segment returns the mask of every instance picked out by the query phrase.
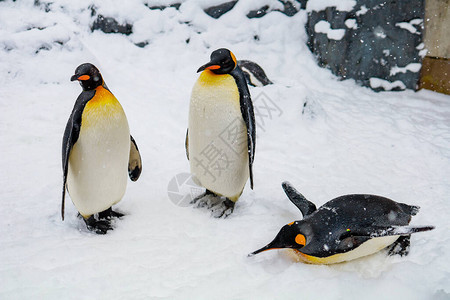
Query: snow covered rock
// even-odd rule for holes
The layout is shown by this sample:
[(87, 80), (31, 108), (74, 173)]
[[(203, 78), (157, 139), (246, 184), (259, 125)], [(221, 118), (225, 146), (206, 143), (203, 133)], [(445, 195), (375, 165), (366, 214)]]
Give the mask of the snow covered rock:
[(154, 5), (144, 4), (151, 10), (163, 10), (167, 8), (175, 8), (177, 11), (181, 5), (181, 3), (172, 3), (174, 4), (166, 5)]
[(229, 11), (235, 6), (238, 1), (236, 0), (235, 1), (231, 1), (227, 2), (214, 6), (208, 8), (204, 10), (204, 12), (213, 18), (217, 19)]
[(104, 32), (105, 33), (120, 33), (122, 34), (129, 35), (133, 32), (132, 29), (133, 28), (132, 24), (130, 24), (126, 23), (122, 25), (112, 17), (104, 17), (103, 15), (99, 14), (91, 27), (92, 31), (96, 30), (100, 30)]
[[(309, 37), (307, 45), (316, 56), (320, 66), (329, 68), (336, 75), (344, 79), (351, 78), (377, 91), (411, 89), (416, 90), (420, 75), (420, 68), (423, 55), (422, 48), (423, 32), (424, 0), (400, 1), (390, 0), (382, 3), (372, 0), (342, 1), (322, 1), (310, 0), (307, 7), (308, 15), (306, 30)], [(372, 84), (380, 81), (373, 78), (384, 80), (387, 83), (397, 83), (393, 85), (381, 84)]]
[(259, 18), (264, 16), (268, 13), (272, 11), (277, 11), (282, 13), (290, 17), (291, 17), (298, 13), (300, 9), (305, 9), (306, 7), (307, 0), (279, 0), (281, 3), (283, 7), (282, 9), (274, 8), (276, 9), (271, 8), (269, 5), (265, 5), (260, 8), (259, 9), (250, 11), (247, 15), (248, 18)]

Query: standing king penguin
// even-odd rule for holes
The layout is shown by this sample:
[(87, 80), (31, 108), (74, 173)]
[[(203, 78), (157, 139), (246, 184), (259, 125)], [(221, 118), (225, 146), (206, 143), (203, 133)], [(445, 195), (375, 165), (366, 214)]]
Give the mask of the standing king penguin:
[[(114, 217), (124, 216), (112, 210), (112, 206), (120, 201), (125, 193), (127, 182), (127, 172), (131, 180), (135, 181), (139, 178), (142, 168), (140, 153), (134, 140), (130, 133), (127, 118), (121, 105), (106, 85), (98, 69), (90, 63), (86, 63), (77, 67), (71, 81), (78, 80), (83, 90), (77, 99), (65, 129), (62, 146), (63, 185), (61, 215), (64, 221), (64, 204), (66, 188), (75, 206), (85, 222), (88, 229), (100, 234), (104, 234), (112, 228), (108, 219)], [(98, 220), (93, 216), (98, 213)]]
[[(202, 72), (193, 88), (190, 103), (188, 130), (186, 134), (186, 151), (193, 179), (199, 185), (206, 188), (206, 194), (196, 198), (193, 202), (199, 202), (199, 206), (208, 206), (212, 209), (214, 217), (226, 217), (233, 212), (235, 203), (241, 195), (248, 178), (250, 178), (250, 186), (253, 190), (253, 174), (252, 169), (255, 152), (256, 133), (254, 111), (247, 84), (243, 73), (237, 64), (236, 58), (230, 50), (222, 48), (211, 53), (210, 62), (200, 67), (197, 72)], [(221, 197), (226, 197), (222, 202)]]

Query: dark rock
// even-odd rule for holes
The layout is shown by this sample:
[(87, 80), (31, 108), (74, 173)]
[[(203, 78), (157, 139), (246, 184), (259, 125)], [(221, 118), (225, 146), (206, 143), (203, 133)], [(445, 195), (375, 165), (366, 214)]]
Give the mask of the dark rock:
[(48, 51), (52, 49), (52, 46), (49, 44), (46, 43), (42, 45), (35, 51), (35, 54), (37, 54), (42, 51), (45, 50), (43, 51)]
[(123, 25), (119, 24), (114, 18), (110, 17), (105, 17), (101, 15), (98, 15), (92, 26), (92, 31), (96, 30), (100, 30), (104, 32), (105, 33), (119, 33), (127, 35), (130, 35), (132, 32), (132, 25), (127, 23)]
[(262, 17), (266, 15), (269, 9), (269, 7), (270, 6), (266, 5), (257, 10), (253, 10), (248, 13), (247, 16), (247, 17), (251, 19), (252, 18), (258, 18)]
[(179, 10), (181, 3), (173, 3), (175, 4), (166, 5), (168, 6), (162, 5), (150, 6), (149, 4), (145, 4), (149, 9), (154, 10), (163, 10), (167, 8), (176, 8), (174, 9)]
[(306, 7), (308, 0), (296, 0), (299, 4), (300, 2), (300, 9), (306, 9)]
[(246, 79), (248, 85), (255, 86), (265, 86), (272, 83), (268, 78), (263, 69), (256, 63), (251, 61), (245, 60), (239, 60), (238, 62), (238, 66), (240, 67), (243, 72)]
[[(388, 0), (381, 3), (376, 0), (357, 0), (357, 3), (352, 11), (337, 11), (334, 6), (321, 11), (312, 11), (308, 16), (306, 30), (309, 37), (308, 46), (315, 55), (320, 66), (329, 68), (333, 73), (343, 79), (352, 78), (363, 85), (370, 87), (370, 78), (379, 78), (391, 82), (399, 80), (403, 82), (406, 88), (416, 90), (420, 76), (420, 72), (393, 72), (394, 67), (404, 67), (412, 63), (421, 63), (422, 59), (417, 48), (423, 41), (424, 0), (399, 1), (393, 0)], [(340, 40), (328, 39), (327, 34), (315, 32), (315, 25), (322, 20), (328, 21), (332, 29), (345, 29), (345, 36)], [(406, 23), (415, 33), (400, 27), (399, 23)], [(348, 28), (345, 23), (354, 20), (356, 27)], [(365, 11), (360, 10), (364, 6), (369, 10)], [(373, 90), (384, 90), (380, 86)], [(422, 18), (422, 22), (418, 21), (409, 22)]]
[[(50, 12), (51, 8), (51, 6), (53, 3), (46, 2), (42, 2), (39, 0), (34, 0), (34, 6), (39, 7), (42, 11), (42, 9), (46, 12)], [(15, 2), (14, 0), (13, 2)]]
[(229, 11), (235, 6), (238, 1), (236, 0), (234, 1), (230, 1), (216, 6), (210, 7), (204, 10), (204, 12), (213, 18), (217, 19)]
[(282, 10), (277, 10), (290, 17), (295, 15), (298, 11), (292, 3), (291, 1), (287, 0), (278, 0), (284, 5), (284, 9)]
[(146, 47), (149, 43), (148, 41), (141, 41), (143, 42), (135, 43), (136, 46), (142, 48)]
[(94, 17), (97, 13), (97, 8), (93, 5), (92, 5), (87, 8), (91, 10), (91, 17)]

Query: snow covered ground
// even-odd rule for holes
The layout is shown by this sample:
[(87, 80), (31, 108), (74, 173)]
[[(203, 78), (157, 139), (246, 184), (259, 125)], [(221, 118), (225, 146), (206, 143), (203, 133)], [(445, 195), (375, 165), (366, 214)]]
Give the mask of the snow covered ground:
[[(0, 275), (0, 299), (374, 299), (450, 299), (450, 200), (450, 97), (428, 91), (414, 91), (376, 93), (351, 81), (338, 81), (328, 70), (319, 68), (305, 45), (306, 37), (303, 27), (307, 14), (303, 11), (291, 18), (273, 11), (260, 19), (246, 19), (245, 14), (268, 3), (276, 7), (279, 1), (239, 1), (233, 10), (216, 20), (206, 15), (201, 8), (222, 1), (188, 0), (179, 9), (149, 10), (142, 0), (118, 1), (55, 1), (46, 14), (44, 1), (39, 7), (25, 1), (0, 1), (0, 134), (1, 138)], [(248, 184), (232, 216), (226, 219), (211, 218), (208, 211), (175, 205), (168, 196), (168, 184), (176, 175), (190, 171), (184, 148), (190, 93), (197, 76), (196, 69), (208, 61), (211, 51), (226, 46), (240, 59), (249, 59), (260, 64), (275, 84), (251, 89), (259, 123), (254, 173), (255, 189), (250, 191)], [(60, 202), (62, 183), (61, 158), (61, 139), (66, 122), (81, 88), (68, 79), (82, 62), (92, 62), (99, 68), (109, 87), (123, 105), (143, 159), (143, 174), (137, 183), (129, 183), (125, 198), (115, 207), (126, 215), (107, 236), (100, 236), (87, 231), (69, 199), (66, 204), (66, 221), (60, 219)], [(410, 255), (406, 257), (387, 257), (385, 251), (351, 262), (329, 266), (295, 263), (284, 250), (269, 251), (251, 258), (246, 255), (268, 243), (283, 225), (302, 217), (282, 192), (281, 183), (286, 179), (318, 206), (337, 196), (352, 193), (371, 193), (385, 196), (397, 201), (421, 206), (421, 211), (412, 220), (411, 225), (436, 225), (436, 230), (413, 235)], [(97, 12), (133, 24), (133, 33), (129, 36), (91, 32), (89, 28), (95, 18), (91, 16), (90, 4), (97, 6)], [(143, 49), (133, 44), (148, 41)]]

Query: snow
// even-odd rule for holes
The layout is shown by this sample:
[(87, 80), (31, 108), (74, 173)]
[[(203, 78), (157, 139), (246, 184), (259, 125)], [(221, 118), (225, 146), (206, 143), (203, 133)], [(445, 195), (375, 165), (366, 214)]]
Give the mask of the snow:
[(327, 34), (328, 39), (341, 40), (345, 35), (345, 29), (331, 29), (331, 25), (328, 21), (321, 20), (315, 24), (314, 29), (317, 33), (322, 33)]
[[(0, 1), (0, 81), (1, 189), (0, 232), (0, 299), (298, 299), (448, 299), (450, 295), (449, 181), (450, 169), (450, 97), (425, 90), (377, 93), (359, 86), (352, 80), (340, 81), (327, 70), (318, 67), (306, 46), (307, 37), (303, 28), (306, 18), (304, 10), (291, 18), (273, 11), (262, 18), (249, 20), (244, 16), (250, 6), (257, 6), (257, 1), (239, 1), (233, 10), (215, 21), (201, 10), (207, 1), (186, 0), (179, 9), (149, 10), (141, 0), (103, 2), (95, 0), (89, 2), (58, 0), (50, 4), (51, 11), (46, 14), (43, 1), (40, 7), (33, 6), (34, 1)], [(274, 84), (250, 89), (253, 99), (264, 93), (283, 112), (264, 118), (264, 130), (258, 130), (254, 168), (255, 189), (250, 191), (248, 183), (232, 215), (226, 219), (213, 219), (208, 211), (174, 204), (168, 194), (167, 185), (176, 175), (188, 172), (189, 167), (184, 148), (190, 93), (197, 76), (196, 69), (209, 60), (210, 52), (221, 47), (229, 47), (239, 59), (249, 59), (260, 64)], [(90, 61), (99, 68), (108, 86), (122, 104), (143, 159), (143, 173), (137, 183), (129, 182), (125, 197), (116, 207), (125, 217), (114, 224), (115, 229), (104, 237), (88, 232), (71, 202), (67, 200), (65, 222), (60, 219), (62, 179), (61, 162), (61, 142), (65, 124), (81, 88), (69, 79), (77, 65)], [(303, 194), (318, 206), (337, 196), (353, 193), (368, 193), (382, 195), (400, 202), (422, 206), (410, 225), (435, 225), (436, 230), (412, 235), (411, 253), (405, 257), (387, 257), (385, 251), (347, 263), (325, 266), (296, 263), (285, 250), (267, 251), (251, 258), (246, 255), (270, 242), (282, 226), (302, 216), (282, 192), (281, 183), (287, 179)], [(134, 33), (128, 36), (91, 32), (89, 26), (94, 20), (88, 5), (95, 5), (99, 13), (132, 23)], [(144, 40), (150, 42), (144, 49), (133, 45)]]
[(400, 22), (395, 24), (395, 26), (396, 26), (409, 31), (411, 33), (416, 34), (420, 34), (420, 33), (415, 26), (418, 26), (422, 24), (424, 20), (420, 19), (414, 19), (408, 22)]
[(351, 11), (353, 8), (357, 3), (355, 0), (309, 0), (307, 3), (306, 11), (308, 12), (315, 11), (319, 11), (324, 10), (328, 7), (334, 7), (339, 11)]
[(373, 77), (371, 78), (370, 79), (370, 86), (375, 89), (378, 88), (382, 87), (385, 91), (389, 91), (394, 89), (397, 88), (403, 90), (406, 88), (403, 82), (399, 80), (393, 81), (395, 82), (390, 82), (390, 81), (374, 77)]
[(399, 73), (406, 73), (407, 71), (414, 72), (419, 72), (421, 68), (421, 64), (419, 63), (411, 63), (403, 67), (394, 66), (391, 70), (390, 73), (391, 76), (396, 74)]
[(351, 29), (357, 29), (358, 27), (356, 20), (357, 19), (347, 19), (345, 22), (346, 27), (350, 28)]
[(357, 12), (356, 11), (356, 16), (360, 16), (365, 14), (370, 10), (364, 5), (363, 4)]

